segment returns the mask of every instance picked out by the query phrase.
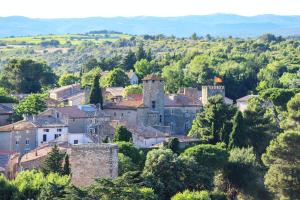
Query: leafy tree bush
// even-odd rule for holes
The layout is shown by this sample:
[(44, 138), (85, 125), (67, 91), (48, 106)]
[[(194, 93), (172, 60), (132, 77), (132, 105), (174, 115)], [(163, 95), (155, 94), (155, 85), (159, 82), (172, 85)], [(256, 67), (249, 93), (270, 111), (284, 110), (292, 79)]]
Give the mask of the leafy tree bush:
[(57, 78), (50, 67), (44, 62), (39, 62), (29, 59), (12, 59), (5, 65), (2, 72), (3, 76), (2, 77), (2, 81), (5, 85), (4, 86), (9, 89), (19, 93), (36, 93), (41, 91), (42, 87), (53, 86), (56, 82)]
[(119, 68), (115, 68), (106, 75), (101, 78), (101, 86), (104, 87), (124, 87), (130, 84), (129, 79), (127, 75), (123, 70)]
[(69, 73), (66, 73), (61, 76), (60, 77), (58, 81), (58, 83), (60, 86), (64, 86), (69, 85), (76, 83), (80, 81), (80, 79), (77, 75)]
[(128, 95), (133, 94), (142, 94), (143, 92), (143, 90), (142, 85), (130, 85), (125, 87), (123, 96), (127, 97)]
[(275, 139), (271, 143), (266, 152), (262, 157), (263, 163), (268, 167), (268, 171), (265, 177), (265, 184), (270, 191), (279, 199), (287, 199), (291, 200), (294, 199), (299, 199), (300, 193), (300, 187), (299, 183), (300, 179), (300, 168), (299, 170), (300, 162), (300, 131), (287, 131), (282, 133)]
[(125, 126), (121, 125), (120, 125), (115, 128), (114, 136), (114, 140), (113, 140), (114, 142), (123, 141), (128, 142), (132, 141), (132, 134)]

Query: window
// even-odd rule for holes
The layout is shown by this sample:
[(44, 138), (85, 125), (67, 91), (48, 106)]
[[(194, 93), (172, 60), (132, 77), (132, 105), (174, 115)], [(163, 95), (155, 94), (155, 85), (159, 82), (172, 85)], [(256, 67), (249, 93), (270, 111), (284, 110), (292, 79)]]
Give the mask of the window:
[(41, 141), (46, 142), (47, 140), (47, 135), (45, 134), (43, 134), (43, 140)]
[(116, 117), (116, 112), (114, 112), (114, 117)]
[(62, 130), (63, 129), (59, 128), (58, 127), (57, 132), (62, 132)]
[(59, 113), (56, 113), (56, 117), (59, 118)]
[(152, 80), (152, 83), (156, 82), (154, 81), (156, 80)]
[(55, 139), (61, 136), (61, 134), (55, 134), (54, 137)]
[(74, 140), (74, 144), (78, 144), (78, 140)]
[(49, 129), (45, 129), (42, 131), (46, 132), (49, 132)]
[(153, 101), (152, 102), (152, 109), (155, 109), (156, 105), (154, 104), (157, 102)]
[(174, 113), (174, 110), (172, 108), (171, 110), (171, 115), (175, 114)]
[(159, 117), (159, 121), (161, 124), (162, 120), (162, 115), (160, 115)]
[(29, 139), (26, 139), (25, 144), (28, 145), (29, 145)]
[(17, 139), (16, 144), (17, 145), (19, 145), (19, 141)]

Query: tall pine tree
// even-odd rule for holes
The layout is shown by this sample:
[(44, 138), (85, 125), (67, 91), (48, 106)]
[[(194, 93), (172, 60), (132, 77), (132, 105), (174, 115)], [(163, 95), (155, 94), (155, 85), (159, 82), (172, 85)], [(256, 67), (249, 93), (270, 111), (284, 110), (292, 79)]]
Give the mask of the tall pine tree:
[(92, 104), (96, 104), (94, 105), (100, 104), (100, 108), (103, 109), (103, 100), (102, 93), (99, 81), (100, 80), (100, 76), (98, 75), (96, 75), (94, 79), (90, 94), (89, 103)]
[(130, 70), (134, 69), (134, 65), (136, 62), (136, 57), (135, 53), (130, 50), (129, 51), (125, 57), (124, 56), (123, 65), (123, 69), (127, 71)]
[(54, 145), (54, 146), (45, 159), (42, 164), (42, 172), (47, 175), (48, 174), (51, 172), (62, 174), (62, 162), (64, 157), (64, 153), (61, 153), (57, 145)]
[(237, 111), (233, 119), (232, 126), (232, 130), (230, 134), (229, 143), (229, 148), (238, 147), (244, 147), (246, 142), (246, 138), (244, 133), (245, 131), (244, 126), (244, 122), (242, 114), (240, 111)]

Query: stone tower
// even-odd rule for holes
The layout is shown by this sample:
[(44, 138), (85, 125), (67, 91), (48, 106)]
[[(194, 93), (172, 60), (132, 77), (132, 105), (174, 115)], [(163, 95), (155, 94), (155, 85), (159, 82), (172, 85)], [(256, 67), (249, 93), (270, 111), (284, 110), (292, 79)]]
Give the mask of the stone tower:
[(145, 108), (144, 111), (144, 124), (150, 126), (159, 126), (164, 125), (164, 79), (159, 76), (154, 74), (146, 76), (143, 80), (142, 78), (143, 84), (143, 103)]
[(209, 97), (214, 96), (218, 94), (222, 95), (224, 100), (225, 96), (225, 87), (223, 86), (217, 85), (213, 85), (215, 86), (202, 86), (202, 104), (204, 105), (208, 103), (208, 101)]
[(73, 185), (78, 186), (86, 186), (91, 184), (98, 178), (116, 178), (118, 175), (118, 146), (114, 144), (86, 144), (82, 145), (76, 145), (72, 146), (70, 152), (69, 151), (70, 157), (70, 161), (72, 176), (71, 181)]

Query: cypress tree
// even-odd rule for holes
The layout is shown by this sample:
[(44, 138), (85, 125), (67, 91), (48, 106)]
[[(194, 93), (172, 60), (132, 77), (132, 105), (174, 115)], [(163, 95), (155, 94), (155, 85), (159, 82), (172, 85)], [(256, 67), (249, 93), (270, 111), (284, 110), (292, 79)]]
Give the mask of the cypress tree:
[(90, 94), (89, 101), (90, 104), (96, 104), (94, 105), (100, 104), (101, 109), (103, 109), (103, 100), (102, 93), (99, 81), (100, 80), (100, 76), (98, 75), (96, 75), (94, 79)]
[(59, 146), (55, 145), (54, 146), (45, 159), (42, 164), (42, 172), (47, 175), (48, 174), (51, 172), (57, 173), (61, 174), (62, 172), (62, 163), (64, 155), (64, 154), (60, 152), (58, 147)]
[(69, 156), (70, 155), (66, 154), (64, 159), (63, 174), (64, 175), (70, 175), (71, 172), (69, 160)]
[(246, 142), (245, 143), (246, 138), (244, 134), (245, 131), (244, 126), (244, 122), (242, 114), (239, 110), (235, 115), (233, 119), (232, 126), (232, 130), (230, 134), (229, 141), (229, 145), (228, 145), (230, 149), (234, 147), (244, 147)]

